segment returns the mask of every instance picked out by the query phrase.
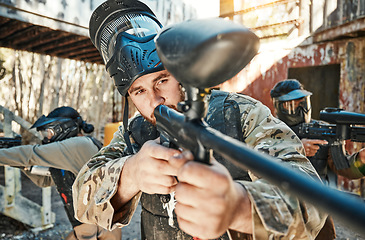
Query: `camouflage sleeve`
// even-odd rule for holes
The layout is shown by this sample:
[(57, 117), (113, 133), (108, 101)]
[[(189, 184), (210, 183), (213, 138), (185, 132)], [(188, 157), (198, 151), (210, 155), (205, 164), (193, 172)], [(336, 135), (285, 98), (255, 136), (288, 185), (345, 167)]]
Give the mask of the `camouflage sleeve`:
[(125, 209), (119, 209), (115, 210), (109, 202), (116, 192), (121, 171), (125, 162), (129, 157), (124, 152), (126, 145), (123, 136), (123, 127), (121, 127), (114, 135), (110, 144), (104, 147), (85, 164), (80, 171), (73, 185), (73, 189), (75, 216), (78, 220), (85, 223), (96, 224), (106, 229), (111, 230), (128, 224), (137, 206), (141, 194), (137, 194), (127, 205)]
[(365, 164), (362, 163), (360, 158), (358, 157), (359, 153), (357, 152), (351, 155), (346, 156), (350, 166), (347, 168), (339, 170), (337, 170), (333, 161), (332, 154), (330, 151), (328, 160), (328, 164), (331, 170), (337, 174), (349, 179), (359, 179), (364, 177), (365, 175)]
[(354, 173), (354, 175), (357, 174), (354, 177), (354, 179), (361, 178), (365, 176), (365, 165), (361, 160), (358, 151), (350, 156), (349, 157), (350, 168), (352, 168)]
[[(282, 237), (290, 239), (301, 239), (314, 238), (322, 228), (326, 219), (327, 215), (319, 211), (311, 205), (305, 203), (283, 191), (251, 172), (249, 172), (252, 182), (240, 181), (239, 183), (243, 185), (248, 192), (252, 204), (253, 222), (255, 239), (277, 239)], [(242, 122), (243, 136), (246, 143), (251, 147), (259, 151), (267, 153), (272, 156), (276, 157), (279, 161), (283, 161), (299, 171), (303, 171), (313, 177), (319, 179), (318, 175), (309, 161), (304, 155), (302, 143), (287, 125), (272, 116), (269, 109), (259, 102), (251, 98), (247, 98), (245, 104), (239, 104), (242, 115)]]

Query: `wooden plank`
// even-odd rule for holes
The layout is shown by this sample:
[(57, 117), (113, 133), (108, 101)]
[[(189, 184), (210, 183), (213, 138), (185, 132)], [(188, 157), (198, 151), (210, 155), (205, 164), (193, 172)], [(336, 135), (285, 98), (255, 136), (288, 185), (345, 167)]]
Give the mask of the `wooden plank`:
[[(52, 227), (55, 220), (55, 212), (49, 212), (47, 213), (50, 217), (46, 219), (48, 221), (44, 221), (42, 216), (45, 212), (42, 206), (40, 206), (37, 204), (19, 194), (17, 194), (14, 199), (14, 204), (8, 208), (4, 204), (0, 204), (0, 212), (7, 216), (17, 220), (34, 228), (38, 228), (45, 229)], [(0, 199), (3, 203), (6, 197), (4, 188), (1, 184), (0, 187)]]

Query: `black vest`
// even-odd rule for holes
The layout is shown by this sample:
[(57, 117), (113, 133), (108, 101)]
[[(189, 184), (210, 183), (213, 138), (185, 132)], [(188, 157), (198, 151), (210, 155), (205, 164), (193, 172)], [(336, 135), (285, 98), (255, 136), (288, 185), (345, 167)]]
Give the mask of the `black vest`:
[[(75, 178), (75, 175), (71, 172), (66, 170), (50, 167), (49, 170), (51, 174), (51, 176), (56, 186), (57, 190), (61, 197), (66, 213), (71, 224), (74, 229), (77, 226), (82, 224), (82, 223), (78, 221), (75, 217), (73, 205), (72, 190), (72, 186), (74, 182)], [(100, 150), (102, 146), (102, 143), (96, 139), (90, 136), (86, 136), (91, 139), (93, 143), (97, 146), (98, 150)]]
[[(163, 209), (163, 196), (156, 194), (149, 194), (143, 193), (141, 199), (142, 208), (141, 219), (141, 234), (142, 239), (171, 239), (171, 235), (176, 237), (173, 239), (180, 239), (184, 240), (189, 239), (193, 239), (193, 237), (185, 233), (177, 227), (171, 227), (168, 223), (168, 214), (166, 209)], [(213, 91), (210, 97), (208, 110), (205, 120), (209, 126), (229, 136), (237, 139), (243, 141), (241, 122), (241, 116), (238, 104), (233, 100), (228, 100), (229, 93), (218, 91)], [(159, 134), (154, 126), (153, 126), (141, 117), (136, 117), (130, 124), (131, 136), (135, 142), (134, 146), (137, 151), (144, 142), (157, 138)], [(234, 180), (250, 180), (247, 171), (244, 171), (233, 164), (218, 154), (213, 151), (213, 154), (217, 161), (223, 164), (229, 171)], [(226, 233), (218, 239), (227, 240), (229, 239)], [(177, 220), (174, 213), (174, 225), (177, 226)]]

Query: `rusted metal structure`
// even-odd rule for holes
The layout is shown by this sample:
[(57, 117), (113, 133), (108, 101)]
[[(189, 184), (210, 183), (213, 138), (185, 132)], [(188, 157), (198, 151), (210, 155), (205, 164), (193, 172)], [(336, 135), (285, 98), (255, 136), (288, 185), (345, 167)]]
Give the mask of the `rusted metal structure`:
[[(0, 212), (27, 225), (32, 227), (34, 231), (47, 229), (53, 227), (53, 223), (55, 222), (55, 213), (51, 211), (51, 187), (42, 188), (42, 206), (21, 195), (21, 187), (22, 189), (20, 170), (9, 166), (4, 166), (5, 178), (5, 186), (0, 185)], [(6, 108), (0, 105), (0, 112), (4, 119), (3, 123), (0, 123), (0, 129), (2, 129), (5, 137), (14, 137), (14, 133), (12, 130), (12, 122), (16, 122), (26, 129), (30, 128), (31, 124), (18, 116), (15, 115)], [(42, 138), (39, 133), (31, 128), (30, 132), (40, 139)]]
[[(53, 56), (78, 60), (94, 63), (103, 64), (102, 58), (97, 50), (90, 41), (88, 33), (88, 26), (90, 17), (94, 9), (105, 0), (66, 0), (62, 1), (42, 0), (0, 0), (0, 47), (4, 47), (38, 53)], [(185, 4), (183, 0), (174, 1), (168, 0), (142, 0), (154, 10), (163, 23), (171, 23), (187, 19), (196, 17), (198, 11), (188, 4)]]
[[(244, 93), (260, 100), (274, 112), (273, 105), (270, 98), (270, 91), (277, 82), (289, 78), (295, 78), (304, 84), (305, 88), (314, 93), (311, 98), (313, 110), (313, 118), (318, 119), (320, 110), (326, 107), (339, 107), (348, 111), (365, 113), (365, 2), (358, 0), (260, 0), (254, 1), (242, 0), (239, 7), (235, 6), (233, 12), (220, 13), (222, 17), (230, 17), (252, 29), (261, 39), (261, 48), (259, 53), (247, 67), (233, 79), (223, 84), (222, 89)], [(355, 192), (364, 194), (364, 189), (358, 189), (358, 182), (344, 180), (344, 185), (348, 185), (350, 189), (357, 188)], [(350, 153), (360, 149), (364, 144), (348, 142), (347, 149)]]
[[(82, 1), (56, 1), (36, 0), (32, 1), (22, 0), (0, 0), (0, 47), (4, 47), (63, 58), (67, 58), (77, 60), (94, 63), (103, 63), (100, 55), (89, 39), (88, 34), (88, 20), (92, 11), (101, 1), (96, 0)], [(5, 165), (5, 186), (0, 186), (0, 191), (1, 205), (0, 212), (21, 222), (30, 226), (35, 230), (40, 230), (52, 227), (55, 220), (55, 215), (51, 210), (51, 188), (42, 188), (42, 206), (22, 196), (21, 189), (20, 170)], [(2, 113), (4, 121), (1, 128), (5, 136), (9, 136), (11, 133), (12, 122), (17, 122), (25, 129), (29, 129), (31, 124), (17, 116), (5, 108), (1, 106), (0, 112)], [(34, 135), (40, 137), (36, 131)]]
[(82, 1), (56, 1), (36, 0), (32, 1), (20, 0), (0, 0), (0, 47), (4, 47), (32, 52), (64, 58), (68, 58), (78, 60), (95, 63), (103, 63), (100, 55), (89, 39), (88, 34), (88, 20), (92, 11), (101, 1), (94, 0)]

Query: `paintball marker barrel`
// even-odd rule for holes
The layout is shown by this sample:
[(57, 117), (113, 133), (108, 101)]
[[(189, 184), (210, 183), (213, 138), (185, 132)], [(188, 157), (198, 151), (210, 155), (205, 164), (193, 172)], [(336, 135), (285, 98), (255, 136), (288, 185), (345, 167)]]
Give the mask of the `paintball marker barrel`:
[(332, 128), (335, 129), (335, 138), (341, 140), (346, 140), (350, 139), (351, 141), (358, 142), (365, 142), (365, 127), (357, 127), (353, 125), (365, 125), (365, 114), (362, 114), (354, 112), (344, 111), (343, 109), (335, 108), (326, 108), (320, 112), (320, 119), (336, 125), (332, 125)]
[(335, 124), (354, 125), (365, 125), (365, 114), (362, 114), (354, 112), (344, 111), (343, 109), (337, 108), (324, 108), (326, 109), (320, 111), (320, 119), (327, 122)]

